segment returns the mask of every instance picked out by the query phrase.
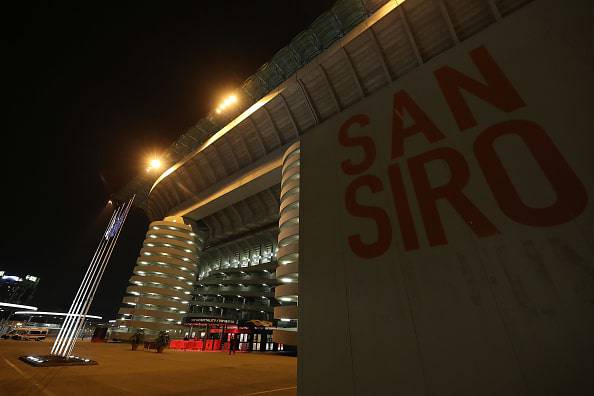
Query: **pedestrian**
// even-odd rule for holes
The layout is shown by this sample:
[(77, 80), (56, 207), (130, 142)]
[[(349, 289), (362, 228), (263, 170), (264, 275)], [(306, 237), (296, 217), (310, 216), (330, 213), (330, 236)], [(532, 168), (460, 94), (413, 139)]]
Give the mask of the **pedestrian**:
[(234, 356), (235, 352), (235, 338), (234, 334), (232, 334), (229, 341), (229, 355), (233, 354)]

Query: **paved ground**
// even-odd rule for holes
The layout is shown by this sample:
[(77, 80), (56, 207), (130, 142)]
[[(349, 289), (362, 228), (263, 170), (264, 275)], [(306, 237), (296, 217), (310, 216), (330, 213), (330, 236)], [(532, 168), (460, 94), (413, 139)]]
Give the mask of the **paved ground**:
[(49, 354), (51, 342), (0, 340), (0, 395), (42, 395), (47, 396), (80, 395), (88, 396), (99, 395), (246, 395), (279, 396), (296, 395), (296, 358), (292, 357), (254, 353), (239, 353), (232, 355), (215, 352), (186, 352), (167, 350), (162, 354), (143, 351), (131, 351), (129, 344), (92, 344), (88, 342), (78, 342), (75, 351), (76, 355), (90, 358), (99, 362), (97, 366), (40, 368), (30, 366), (17, 359), (20, 355)]

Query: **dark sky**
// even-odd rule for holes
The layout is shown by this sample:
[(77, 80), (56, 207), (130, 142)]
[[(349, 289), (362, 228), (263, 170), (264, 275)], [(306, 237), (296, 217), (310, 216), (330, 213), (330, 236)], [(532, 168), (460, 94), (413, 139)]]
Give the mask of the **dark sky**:
[[(165, 149), (172, 141), (216, 105), (221, 95), (238, 85), (332, 4), (330, 0), (272, 0), (268, 1), (231, 1), (78, 3), (38, 2), (3, 10), (1, 19), (2, 41), (2, 96), (1, 155), (3, 211), (0, 240), (0, 269), (16, 275), (34, 274), (42, 278), (33, 304), (44, 310), (67, 310), (107, 221), (107, 197), (146, 167), (145, 159), (149, 153)], [(117, 311), (149, 221), (141, 211), (135, 211), (128, 219), (90, 312), (112, 319)]]

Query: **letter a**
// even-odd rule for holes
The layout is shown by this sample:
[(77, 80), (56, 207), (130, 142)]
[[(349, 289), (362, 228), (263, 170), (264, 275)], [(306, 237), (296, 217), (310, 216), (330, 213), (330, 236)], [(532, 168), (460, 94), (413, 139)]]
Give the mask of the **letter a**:
[[(429, 142), (433, 143), (446, 137), (443, 134), (429, 118), (426, 114), (409, 95), (406, 91), (402, 90), (394, 95), (393, 117), (392, 138), (392, 149), (391, 158), (396, 159), (404, 155), (404, 140), (418, 133), (422, 133)], [(405, 110), (411, 116), (414, 121), (414, 125), (408, 127), (404, 127), (404, 122)]]

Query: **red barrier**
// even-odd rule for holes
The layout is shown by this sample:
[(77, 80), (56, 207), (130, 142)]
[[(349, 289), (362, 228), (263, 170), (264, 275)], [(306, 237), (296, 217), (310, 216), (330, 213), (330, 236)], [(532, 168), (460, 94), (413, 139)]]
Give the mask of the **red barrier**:
[[(169, 346), (170, 349), (179, 350), (186, 350), (197, 351), (204, 350), (208, 351), (221, 350), (221, 340), (207, 340), (205, 345), (203, 340), (194, 341), (178, 340), (171, 340)], [(228, 342), (223, 344), (223, 350), (228, 350), (230, 345)], [(247, 343), (241, 343), (246, 345), (240, 345), (240, 350), (247, 350)]]
[(169, 348), (174, 349), (185, 349), (185, 342), (182, 340), (171, 340), (170, 343)]

